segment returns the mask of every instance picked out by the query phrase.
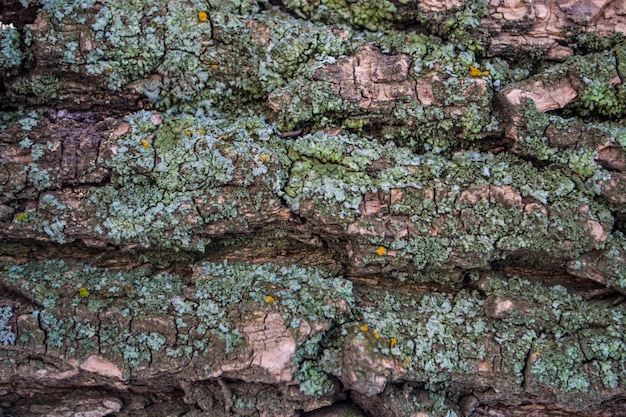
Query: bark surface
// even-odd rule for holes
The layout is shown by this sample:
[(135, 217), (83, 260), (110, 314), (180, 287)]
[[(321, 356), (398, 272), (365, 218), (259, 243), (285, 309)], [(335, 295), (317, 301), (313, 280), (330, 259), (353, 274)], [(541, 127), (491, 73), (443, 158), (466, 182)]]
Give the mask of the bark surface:
[(565, 416), (620, 417), (626, 415), (626, 84), (626, 6), (619, 0), (411, 0), (385, 1), (302, 0), (240, 1), (6, 0), (0, 10), (0, 416), (415, 416)]

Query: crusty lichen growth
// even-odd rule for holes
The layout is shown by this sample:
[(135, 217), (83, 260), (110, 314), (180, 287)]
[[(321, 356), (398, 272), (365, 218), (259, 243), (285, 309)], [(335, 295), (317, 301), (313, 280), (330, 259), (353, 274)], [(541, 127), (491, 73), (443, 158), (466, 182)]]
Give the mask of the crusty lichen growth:
[[(456, 294), (413, 294), (368, 290), (358, 292), (356, 315), (359, 323), (367, 323), (367, 331), (350, 324), (346, 329), (362, 345), (379, 356), (370, 357), (367, 361), (382, 361), (386, 357), (392, 357), (396, 366), (377, 376), (393, 381), (427, 381), (430, 386), (444, 386), (454, 390), (455, 384), (464, 384), (470, 377), (477, 385), (505, 387), (530, 396), (545, 389), (555, 393), (558, 404), (572, 410), (590, 409), (624, 387), (626, 351), (624, 347), (624, 310), (599, 303), (588, 303), (559, 285), (551, 287), (516, 277), (507, 279), (493, 275), (482, 277), (477, 283), (484, 296), (477, 291), (461, 291)], [(344, 363), (347, 369), (362, 367), (370, 371), (375, 370), (364, 359), (363, 363)], [(350, 377), (344, 375), (344, 383), (350, 383)], [(332, 369), (332, 362), (327, 362), (328, 369)], [(392, 337), (398, 341), (391, 346)]]
[(20, 35), (16, 28), (11, 24), (4, 24), (0, 21), (0, 77), (4, 76), (12, 70), (19, 68), (22, 63), (23, 58), (23, 54), (20, 43)]
[[(3, 264), (1, 275), (3, 283), (29, 301), (20, 308), (20, 326), (14, 329), (6, 325), (13, 309), (2, 307), (2, 334), (14, 333), (13, 348), (2, 352), (2, 360), (38, 352), (81, 363), (92, 355), (99, 355), (118, 369), (120, 378), (143, 380), (155, 372), (166, 372), (183, 362), (200, 378), (216, 378), (224, 364), (245, 363), (249, 354), (243, 333), (247, 315), (255, 311), (280, 314), (292, 332), (299, 347), (292, 360), (299, 367), (294, 379), (301, 383), (302, 392), (313, 397), (334, 392), (326, 375), (334, 375), (349, 386), (360, 367), (376, 374), (368, 376), (393, 381), (426, 381), (431, 388), (444, 387), (453, 391), (471, 379), (476, 390), (495, 384), (527, 396), (549, 388), (558, 403), (572, 410), (585, 410), (608, 398), (624, 386), (626, 355), (624, 347), (624, 308), (584, 301), (560, 286), (551, 287), (516, 277), (506, 279), (488, 273), (476, 281), (476, 290), (462, 290), (455, 294), (412, 294), (363, 288), (353, 295), (351, 282), (314, 269), (270, 264), (226, 263), (201, 263), (190, 278), (145, 267), (125, 272), (109, 270), (78, 263), (52, 260), (22, 264)], [(365, 349), (358, 363), (352, 363), (345, 343)], [(390, 357), (395, 365), (390, 368), (378, 365)], [(63, 314), (68, 308), (75, 312), (70, 317)]]
[[(322, 331), (349, 320), (353, 303), (351, 282), (314, 269), (293, 266), (283, 267), (271, 264), (252, 264), (204, 263), (199, 265), (191, 278), (143, 267), (124, 272), (97, 268), (85, 264), (56, 260), (19, 264), (2, 264), (0, 279), (14, 291), (22, 292), (30, 304), (22, 307), (21, 327), (14, 334), (7, 323), (12, 316), (10, 307), (0, 309), (0, 334), (5, 344), (15, 344), (11, 357), (38, 352), (56, 356), (63, 360), (84, 361), (92, 355), (99, 355), (114, 364), (123, 378), (148, 378), (154, 372), (168, 372), (183, 361), (204, 379), (221, 376), (220, 367), (230, 363), (244, 369), (249, 350), (244, 337), (246, 318), (257, 311), (280, 314), (298, 346), (319, 342)], [(303, 355), (293, 359), (298, 367)], [(64, 314), (69, 309), (74, 312), (70, 317)], [(268, 295), (275, 301), (266, 303)], [(3, 360), (9, 357), (0, 354)]]
[[(512, 262), (522, 271), (543, 268), (568, 273), (624, 293), (626, 287), (623, 176), (626, 55), (622, 38), (603, 40), (589, 34), (577, 36), (579, 54), (556, 64), (488, 56), (481, 22), (488, 4), (482, 0), (446, 3), (447, 10), (424, 10), (427, 2), (314, 0), (281, 1), (283, 9), (250, 0), (232, 2), (178, 1), (43, 1), (36, 22), (20, 32), (8, 25), (0, 26), (0, 74), (12, 103), (41, 106), (61, 102), (71, 110), (0, 113), (0, 215), (3, 256), (29, 258), (28, 243), (14, 249), (13, 242), (38, 242), (65, 253), (88, 244), (95, 253), (113, 245), (146, 266), (123, 271), (58, 260), (3, 265), (0, 286), (10, 288), (10, 300), (0, 299), (0, 373), (13, 377), (25, 356), (53, 358), (64, 365), (55, 371), (40, 369), (37, 382), (54, 383), (77, 370), (84, 374), (98, 369), (86, 361), (94, 354), (107, 363), (107, 374), (97, 378), (142, 384), (186, 370), (172, 388), (225, 376), (264, 384), (277, 382), (258, 369), (248, 370), (253, 356), (245, 327), (257, 317), (279, 316), (294, 347), (283, 382), (312, 401), (333, 399), (341, 382), (357, 396), (380, 394), (388, 383), (411, 381), (427, 385), (425, 390), (406, 389), (411, 400), (396, 406), (396, 413), (456, 414), (455, 396), (471, 389), (478, 397), (491, 386), (523, 399), (554, 402), (566, 409), (588, 411), (625, 390), (624, 307), (586, 301), (562, 288), (486, 272)], [(565, 78), (570, 98), (549, 114), (539, 111), (541, 96), (498, 109), (498, 92), (552, 86)], [(87, 116), (73, 112), (90, 108), (91, 99), (110, 95), (121, 100), (114, 117), (95, 123), (85, 141), (64, 136), (76, 126), (62, 120)], [(204, 262), (198, 259), (270, 259), (276, 255), (334, 266), (358, 280), (398, 287), (393, 291), (365, 285), (353, 294), (351, 282), (328, 272), (292, 265)], [(244, 413), (253, 413), (272, 400), (235, 391), (227, 403)], [(93, 160), (72, 178), (71, 140), (93, 146)], [(160, 270), (156, 265), (171, 265), (174, 258), (187, 274)], [(32, 53), (39, 68), (27, 68)], [(391, 390), (389, 405), (401, 393)]]

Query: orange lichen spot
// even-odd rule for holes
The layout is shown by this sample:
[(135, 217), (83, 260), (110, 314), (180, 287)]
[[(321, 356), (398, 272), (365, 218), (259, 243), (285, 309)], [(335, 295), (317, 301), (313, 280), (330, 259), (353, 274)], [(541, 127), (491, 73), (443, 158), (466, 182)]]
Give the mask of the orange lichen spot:
[(270, 155), (266, 154), (259, 154), (258, 158), (257, 158), (259, 162), (261, 162), (266, 163), (270, 161), (271, 157)]
[(185, 129), (187, 130), (184, 130), (185, 135), (190, 136), (191, 136), (193, 132), (189, 129)]
[(206, 12), (202, 11), (201, 11), (199, 12), (198, 13), (198, 20), (202, 22), (206, 22), (208, 20), (208, 16)]
[(15, 218), (17, 222), (22, 222), (26, 221), (27, 217), (26, 213), (22, 213), (24, 212), (17, 214)]
[(375, 338), (376, 339), (380, 339), (381, 336), (380, 335), (377, 331), (373, 330), (375, 331), (372, 331), (372, 333)]
[(265, 302), (269, 304), (272, 303), (276, 302), (275, 301), (274, 297), (270, 295), (269, 295), (265, 297)]
[(393, 348), (396, 346), (397, 342), (397, 338), (393, 337), (391, 338), (390, 339), (390, 347)]
[(369, 329), (370, 328), (366, 325), (362, 325), (361, 327), (360, 325), (360, 330), (363, 332), (367, 332)]
[(471, 67), (470, 65), (470, 75), (473, 77), (479, 77), (484, 74), (476, 67), (472, 65)]
[(149, 148), (150, 147), (150, 143), (147, 140), (143, 139), (140, 141), (141, 145), (145, 148)]
[(90, 295), (90, 291), (86, 288), (84, 287), (80, 287), (82, 288), (79, 288), (78, 292), (80, 296), (85, 298), (89, 296)]
[(488, 76), (489, 75), (489, 71), (486, 71), (486, 70), (482, 72), (483, 77), (484, 76)]
[(376, 251), (376, 254), (379, 256), (383, 256), (387, 254), (387, 249), (385, 247), (381, 246), (380, 245)]

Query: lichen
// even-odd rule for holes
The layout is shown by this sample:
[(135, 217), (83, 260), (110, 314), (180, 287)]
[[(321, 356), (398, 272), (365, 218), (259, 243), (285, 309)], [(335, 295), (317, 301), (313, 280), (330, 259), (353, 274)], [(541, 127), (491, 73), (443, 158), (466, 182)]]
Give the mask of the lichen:
[[(230, 359), (235, 360), (238, 354), (247, 350), (241, 327), (245, 322), (244, 318), (256, 311), (278, 312), (288, 324), (302, 354), (294, 355), (294, 362), (304, 374), (323, 332), (333, 325), (339, 325), (350, 319), (350, 308), (353, 304), (351, 282), (316, 269), (269, 264), (227, 263), (203, 263), (198, 265), (192, 281), (182, 276), (144, 267), (122, 272), (94, 267), (84, 264), (59, 260), (48, 260), (17, 265), (4, 263), (0, 272), (3, 282), (29, 299), (35, 307), (28, 311), (45, 332), (44, 348), (81, 361), (93, 354), (103, 355), (121, 366), (128, 375), (139, 375), (158, 357), (164, 362), (157, 366), (165, 366), (181, 357), (191, 360), (190, 365), (203, 373), (207, 363), (217, 365), (224, 355), (231, 355)], [(7, 322), (13, 315), (10, 307), (0, 309), (0, 331), (5, 341), (23, 344), (37, 340), (35, 334), (26, 328), (12, 338)], [(312, 333), (301, 332), (302, 324), (317, 330)], [(216, 344), (224, 347), (224, 353), (215, 353)], [(75, 313), (68, 317), (64, 313), (70, 307)], [(266, 298), (271, 294), (275, 302), (267, 303)]]
[(15, 334), (12, 329), (9, 325), (8, 322), (13, 316), (12, 308), (8, 306), (0, 307), (0, 343), (4, 346), (11, 345), (15, 343)]
[(4, 24), (0, 21), (0, 75), (4, 75), (9, 71), (20, 67), (21, 66), (24, 55), (20, 47), (20, 35), (17, 29), (11, 24)]
[[(432, 386), (443, 385), (449, 387), (480, 374), (488, 382), (495, 363), (499, 364), (499, 375), (511, 375), (507, 380), (499, 379), (498, 386), (521, 385), (530, 392), (545, 386), (554, 391), (560, 404), (580, 400), (579, 395), (600, 398), (623, 384), (625, 352), (622, 331), (624, 310), (600, 304), (583, 303), (579, 296), (569, 294), (565, 288), (559, 286), (551, 287), (517, 278), (506, 279), (493, 275), (482, 280), (481, 289), (485, 294), (503, 300), (512, 300), (514, 307), (496, 320), (486, 315), (488, 301), (474, 293), (463, 290), (456, 294), (417, 294), (407, 295), (397, 292), (367, 291), (358, 294), (357, 313), (358, 321), (368, 323), (369, 328), (379, 333), (380, 338), (368, 337), (369, 333), (348, 325), (349, 332), (356, 331), (355, 336), (374, 352), (396, 358), (401, 367), (389, 379), (427, 381)], [(596, 327), (597, 323), (603, 323), (601, 328)], [(532, 352), (534, 360), (528, 359)]]

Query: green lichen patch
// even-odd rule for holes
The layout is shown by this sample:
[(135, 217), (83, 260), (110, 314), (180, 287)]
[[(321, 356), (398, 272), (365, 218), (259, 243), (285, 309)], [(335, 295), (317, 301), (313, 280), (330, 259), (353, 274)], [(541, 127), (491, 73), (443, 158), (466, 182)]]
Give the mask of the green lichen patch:
[[(331, 124), (379, 130), (386, 136), (419, 149), (448, 149), (463, 141), (475, 140), (481, 133), (497, 130), (497, 123), (488, 110), (491, 99), (491, 88), (475, 87), (481, 83), (493, 83), (489, 72), (492, 67), (488, 62), (478, 65), (476, 52), (462, 43), (449, 48), (436, 36), (389, 34), (390, 41), (375, 34), (357, 34), (345, 29), (303, 22), (279, 12), (237, 15), (227, 6), (206, 8), (202, 4), (185, 1), (168, 3), (161, 1), (147, 6), (137, 2), (130, 7), (124, 2), (110, 0), (101, 4), (83, 3), (80, 7), (94, 8), (95, 15), (87, 21), (75, 15), (74, 5), (49, 4), (45, 7), (47, 23), (35, 35), (35, 43), (58, 50), (72, 71), (91, 76), (98, 85), (117, 91), (144, 95), (152, 107), (188, 110), (210, 106), (239, 115), (243, 103), (260, 112), (268, 112), (267, 99), (273, 111), (279, 106), (278, 127), (285, 131), (301, 129), (303, 125), (323, 126)], [(434, 98), (437, 106), (420, 106), (414, 100), (404, 104), (391, 116), (386, 108), (367, 116), (355, 103), (348, 103), (332, 91), (327, 82), (317, 79), (320, 69), (332, 65), (365, 42), (379, 44), (383, 49), (406, 53), (412, 61), (415, 75), (439, 73), (443, 75), (435, 84)], [(481, 76), (474, 80), (470, 70), (474, 65), (482, 68)], [(70, 39), (76, 24), (81, 28), (81, 39)], [(363, 9), (369, 25), (373, 22), (370, 11)], [(364, 4), (356, 8), (380, 7)], [(206, 13), (206, 18), (200, 19), (198, 12)], [(473, 6), (468, 4), (466, 10), (473, 10)], [(434, 83), (429, 78), (424, 83)]]
[[(558, 168), (540, 171), (528, 163), (510, 156), (467, 152), (448, 159), (436, 154), (415, 155), (390, 143), (383, 146), (373, 141), (354, 135), (333, 135), (320, 132), (295, 139), (289, 153), (292, 163), (284, 199), (303, 216), (308, 217), (320, 213), (348, 231), (353, 238), (351, 260), (356, 266), (379, 265), (390, 270), (402, 270), (411, 264), (410, 269), (431, 273), (439, 267), (446, 271), (440, 278), (451, 277), (450, 268), (485, 268), (491, 261), (505, 259), (513, 253), (524, 253), (542, 257), (549, 253), (559, 259), (564, 255), (563, 248), (568, 247), (567, 256), (575, 257), (588, 251), (602, 248), (613, 223), (612, 214), (589, 196), (586, 188), (570, 178), (566, 170)], [(371, 209), (367, 199), (373, 199), (376, 209)]]
[(270, 310), (279, 312), (294, 331), (298, 330), (303, 319), (310, 323), (343, 321), (350, 317), (347, 314), (354, 301), (351, 282), (344, 279), (330, 276), (319, 270), (289, 266), (280, 266), (269, 264), (225, 263), (201, 263), (195, 283), (193, 298), (198, 300), (198, 307), (209, 312), (214, 304), (222, 308), (249, 300)]
[[(491, 297), (486, 299), (476, 293), (462, 291), (456, 294), (429, 294), (407, 295), (397, 292), (373, 292), (369, 290), (357, 293), (357, 324), (346, 328), (367, 349), (380, 355), (393, 358), (397, 367), (385, 376), (389, 379), (427, 381), (432, 387), (441, 384), (449, 387), (470, 380), (479, 385), (492, 386), (494, 375), (499, 374), (498, 386), (532, 394), (541, 389), (549, 389), (557, 395), (558, 402), (573, 410), (610, 397), (624, 382), (624, 355), (623, 342), (624, 310), (601, 304), (590, 304), (559, 286), (551, 287), (517, 278), (508, 279), (492, 276), (481, 284), (481, 290)], [(355, 362), (346, 366), (360, 367)]]
[(571, 110), (582, 117), (594, 119), (601, 118), (618, 120), (624, 115), (626, 99), (624, 88), (621, 88), (623, 75), (626, 75), (626, 58), (614, 50), (582, 56), (571, 57), (566, 63), (572, 73), (576, 78), (576, 88), (580, 97)]
[[(338, 56), (350, 47), (347, 41), (326, 28), (300, 22), (282, 13), (258, 14), (258, 3), (242, 2), (211, 5), (199, 1), (153, 2), (149, 4), (111, 0), (98, 3), (84, 2), (79, 5), (60, 2), (47, 3), (42, 18), (46, 24), (34, 33), (35, 44), (44, 47), (54, 47), (58, 51), (59, 59), (74, 72), (82, 73), (97, 81), (98, 85), (117, 91), (128, 91), (144, 95), (153, 106), (170, 109), (174, 105), (188, 108), (189, 103), (210, 103), (223, 109), (237, 110), (245, 102), (266, 99), (268, 93), (285, 82), (286, 78), (308, 71), (329, 55)], [(93, 14), (88, 20), (79, 10), (93, 10)], [(81, 38), (70, 38), (78, 26)]]
[(540, 78), (549, 83), (567, 76), (571, 82), (578, 96), (575, 101), (566, 107), (562, 112), (565, 116), (578, 116), (588, 121), (620, 120), (624, 113), (625, 94), (623, 88), (621, 88), (626, 67), (624, 63), (625, 59), (620, 52), (619, 48), (583, 55), (576, 55), (569, 58), (563, 63), (549, 67), (540, 74)]
[[(1, 281), (10, 288), (23, 294), (34, 306), (23, 314), (30, 315), (13, 338), (6, 323), (11, 317), (11, 308), (1, 310), (3, 340), (24, 347), (30, 343), (30, 349), (81, 361), (92, 355), (100, 355), (115, 364), (126, 377), (151, 374), (151, 367), (158, 371), (177, 367), (183, 361), (200, 375), (212, 375), (225, 360), (246, 363), (249, 353), (245, 337), (246, 318), (255, 312), (277, 313), (282, 317), (298, 346), (311, 346), (319, 341), (321, 332), (349, 320), (354, 301), (350, 282), (318, 270), (291, 265), (283, 267), (271, 264), (249, 264), (205, 263), (198, 265), (192, 278), (144, 267), (126, 271), (116, 271), (63, 260), (49, 260), (18, 265), (4, 263), (0, 272)], [(26, 326), (31, 320), (34, 326)]]
[(396, 5), (389, 1), (374, 2), (362, 1), (350, 2), (342, 0), (317, 0), (311, 1), (289, 0), (282, 2), (285, 7), (299, 17), (307, 20), (322, 21), (329, 23), (335, 23), (346, 24), (366, 29), (371, 31), (375, 31), (392, 27), (394, 22), (401, 16), (397, 12)]
[[(48, 190), (64, 182), (62, 168), (57, 161), (61, 147), (57, 141), (51, 141), (46, 145), (32, 143), (27, 137), (20, 142), (20, 153), (30, 153), (32, 161), (21, 170), (21, 187), (31, 186), (38, 191), (37, 206), (23, 212), (26, 217), (17, 219), (14, 224), (28, 230), (44, 233), (55, 242), (68, 243), (86, 236), (99, 236), (116, 245), (142, 245), (145, 249), (155, 246), (203, 252), (211, 236), (232, 228), (245, 229), (250, 224), (267, 222), (283, 207), (280, 199), (288, 171), (284, 168), (289, 166), (285, 141), (279, 137), (274, 127), (259, 117), (252, 117), (234, 122), (216, 114), (193, 116), (167, 116), (152, 112), (140, 112), (127, 116), (125, 123), (129, 125), (128, 134), (111, 137), (96, 163), (96, 168), (111, 174), (110, 181), (100, 187), (84, 188), (68, 193)], [(30, 117), (19, 120), (28, 128), (38, 120)], [(13, 193), (20, 188), (12, 187)]]
[[(259, 118), (240, 119), (234, 123), (217, 115), (192, 117), (164, 117), (162, 126), (151, 122), (156, 113), (141, 112), (127, 118), (132, 130), (129, 134), (116, 138), (112, 145), (111, 159), (107, 161), (113, 172), (111, 188), (98, 190), (90, 200), (94, 204), (101, 204), (100, 197), (106, 202), (96, 211), (104, 221), (103, 225), (107, 230), (102, 230), (117, 242), (137, 238), (143, 243), (153, 242), (150, 233), (163, 233), (158, 230), (174, 230), (174, 246), (181, 245), (185, 248), (196, 248), (201, 242), (191, 242), (192, 237), (201, 233), (202, 227), (223, 220), (229, 222), (245, 224), (246, 219), (239, 216), (238, 209), (247, 209), (251, 204), (257, 212), (264, 208), (280, 206), (279, 198), (286, 174), (281, 164), (287, 161), (284, 146), (272, 127)], [(223, 195), (225, 189), (229, 189), (232, 197), (227, 202)]]
[[(443, 47), (431, 38), (423, 36), (405, 36), (394, 32), (389, 38), (373, 37), (354, 38), (365, 42), (351, 56), (326, 62), (313, 74), (313, 82), (306, 78), (296, 78), (269, 94), (269, 105), (277, 114), (279, 128), (286, 130), (293, 130), (313, 123), (315, 128), (339, 126), (353, 132), (368, 132), (384, 141), (392, 140), (417, 152), (432, 151), (437, 152), (448, 151), (475, 141), (487, 134), (496, 134), (499, 128), (498, 122), (490, 111), (493, 86), (487, 70), (478, 77), (471, 76), (470, 71), (475, 60), (474, 53)], [(380, 46), (383, 52), (403, 53), (399, 55), (385, 55), (368, 43)], [(401, 45), (402, 40), (408, 41)]]
[(41, 74), (31, 79), (27, 78), (23, 79), (12, 84), (11, 88), (13, 92), (19, 95), (28, 97), (32, 100), (34, 97), (38, 104), (50, 104), (57, 100), (61, 100), (65, 98), (61, 93), (65, 87), (63, 81), (53, 74)]
[(512, 311), (502, 322), (533, 327), (535, 332), (526, 367), (531, 370), (526, 385), (529, 391), (538, 390), (546, 386), (555, 387), (560, 391), (559, 400), (565, 402), (572, 401), (575, 406), (584, 405), (584, 400), (576, 396), (581, 392), (594, 396), (610, 395), (613, 390), (624, 384), (623, 379), (626, 374), (624, 363), (626, 352), (624, 348), (622, 328), (625, 322), (623, 308), (612, 308), (604, 304), (584, 302), (580, 296), (569, 294), (563, 286), (546, 287), (522, 279), (516, 278), (507, 281), (497, 280), (488, 281), (484, 287), (485, 291), (504, 299), (514, 300), (528, 304), (520, 311)]
[(480, 18), (486, 16), (488, 3), (483, 0), (458, 2), (451, 7), (434, 10), (430, 10), (425, 6), (409, 1), (384, 1), (380, 2), (332, 0), (287, 0), (281, 2), (282, 6), (292, 14), (302, 19), (330, 24), (341, 24), (368, 31), (381, 33), (406, 24), (420, 23), (432, 33), (448, 39), (451, 43), (460, 44), (476, 50), (482, 50), (484, 46), (484, 34), (481, 28)]
[(11, 345), (15, 343), (15, 334), (9, 324), (9, 321), (13, 316), (12, 308), (8, 306), (0, 307), (0, 343), (4, 346)]
[(4, 24), (0, 21), (0, 75), (2, 76), (6, 75), (9, 71), (20, 67), (21, 66), (24, 55), (21, 49), (20, 41), (21, 37), (17, 29), (11, 24)]

